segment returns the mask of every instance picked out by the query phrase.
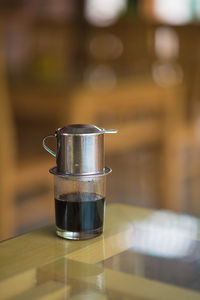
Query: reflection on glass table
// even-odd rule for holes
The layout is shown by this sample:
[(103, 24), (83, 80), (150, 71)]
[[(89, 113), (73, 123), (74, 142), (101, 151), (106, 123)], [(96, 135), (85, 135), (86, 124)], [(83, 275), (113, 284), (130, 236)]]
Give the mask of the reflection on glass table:
[(144, 220), (133, 223), (133, 244), (129, 249), (104, 261), (103, 266), (111, 269), (144, 277), (155, 280), (180, 286), (191, 289), (200, 290), (200, 241), (197, 240), (198, 236), (198, 222), (196, 218), (186, 215), (181, 215), (168, 211), (159, 211), (154, 213), (149, 217)]

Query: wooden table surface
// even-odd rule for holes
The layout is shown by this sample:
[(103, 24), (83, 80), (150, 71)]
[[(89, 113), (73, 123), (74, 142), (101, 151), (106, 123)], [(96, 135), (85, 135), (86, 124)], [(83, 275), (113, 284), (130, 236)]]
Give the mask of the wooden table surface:
[(200, 299), (200, 219), (185, 215), (180, 215), (167, 211), (157, 211), (120, 204), (112, 204), (107, 206), (106, 212), (105, 231), (103, 235), (93, 239), (82, 241), (70, 241), (59, 238), (55, 234), (55, 225), (49, 226), (1, 243), (0, 248), (0, 299), (73, 299), (90, 300), (117, 299), (142, 299), (154, 299), (158, 300), (165, 299), (182, 299)]

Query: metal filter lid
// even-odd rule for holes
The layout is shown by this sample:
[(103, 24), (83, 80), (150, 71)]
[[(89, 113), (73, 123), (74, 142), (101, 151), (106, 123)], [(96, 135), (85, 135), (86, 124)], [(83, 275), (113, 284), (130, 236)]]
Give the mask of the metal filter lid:
[[(104, 175), (110, 172), (111, 170), (105, 167), (104, 150), (104, 133), (116, 133), (116, 130), (106, 130), (93, 125), (85, 124), (72, 124), (58, 129), (54, 135), (50, 135), (44, 138), (43, 143), (44, 148), (56, 158), (57, 163), (57, 167), (52, 168), (50, 172), (57, 175), (66, 176), (99, 176)], [(57, 155), (45, 145), (45, 139), (53, 136), (57, 138)]]
[(102, 134), (102, 130), (103, 131), (105, 130), (94, 125), (86, 124), (71, 124), (73, 125), (69, 125), (62, 128), (60, 128), (56, 131), (60, 133), (60, 134), (67, 135), (76, 135), (98, 134)]

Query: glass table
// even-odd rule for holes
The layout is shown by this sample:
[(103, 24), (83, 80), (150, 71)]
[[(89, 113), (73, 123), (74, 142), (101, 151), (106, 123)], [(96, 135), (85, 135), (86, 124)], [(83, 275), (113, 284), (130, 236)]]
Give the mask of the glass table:
[(1, 243), (0, 248), (0, 299), (7, 299), (98, 299), (127, 299), (142, 299), (200, 299), (200, 220), (192, 216), (177, 214), (169, 211), (159, 210), (153, 210), (121, 204), (111, 204), (106, 207), (105, 231), (103, 235), (93, 239), (82, 241), (70, 241), (59, 238), (55, 235), (55, 225), (49, 226)]

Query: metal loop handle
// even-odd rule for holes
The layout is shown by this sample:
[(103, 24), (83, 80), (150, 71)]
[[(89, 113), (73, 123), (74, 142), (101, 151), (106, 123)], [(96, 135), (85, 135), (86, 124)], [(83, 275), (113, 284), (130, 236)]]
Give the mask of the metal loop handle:
[(51, 149), (46, 146), (45, 142), (47, 138), (52, 137), (56, 137), (56, 134), (51, 134), (45, 137), (44, 138), (42, 142), (42, 144), (45, 150), (51, 154), (52, 156), (56, 157), (56, 153), (54, 153)]

